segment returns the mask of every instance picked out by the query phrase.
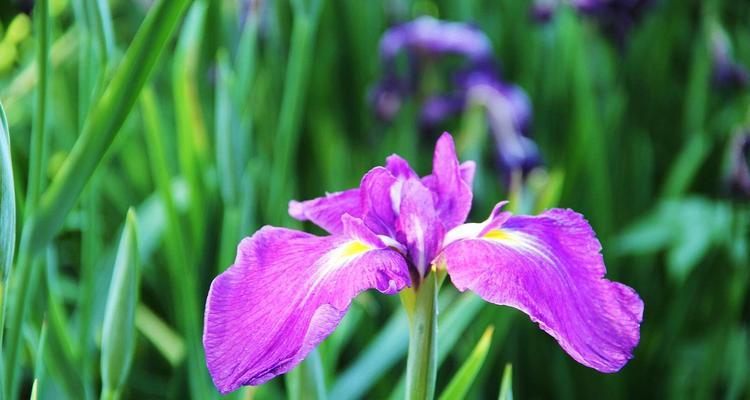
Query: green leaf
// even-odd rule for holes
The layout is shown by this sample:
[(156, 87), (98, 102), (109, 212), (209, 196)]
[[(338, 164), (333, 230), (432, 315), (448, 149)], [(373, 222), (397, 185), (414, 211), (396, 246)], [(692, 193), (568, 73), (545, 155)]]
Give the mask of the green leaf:
[(498, 400), (513, 400), (512, 381), (512, 364), (507, 363), (504, 368)]
[(485, 360), (491, 344), (494, 330), (494, 326), (489, 326), (485, 331), (464, 363), (452, 379), (440, 397), (440, 400), (444, 400), (463, 399), (473, 383)]
[[(69, 398), (77, 399), (86, 397), (81, 374), (82, 370), (77, 366), (76, 351), (70, 336), (69, 325), (65, 314), (65, 310), (60, 293), (60, 278), (58, 274), (59, 264), (56, 248), (52, 246), (48, 246), (46, 254), (45, 283), (47, 298), (47, 313), (46, 318), (49, 329), (49, 333), (44, 356), (44, 364), (49, 371), (53, 381), (57, 382), (59, 386)], [(37, 263), (42, 262), (38, 258)]]
[(180, 33), (172, 67), (172, 82), (177, 134), (178, 156), (180, 169), (188, 184), (192, 206), (188, 209), (191, 235), (189, 243), (196, 249), (193, 254), (199, 257), (203, 241), (201, 236), (205, 231), (204, 211), (205, 199), (205, 189), (202, 175), (208, 160), (209, 146), (200, 98), (199, 88), (197, 84), (200, 80), (199, 61), (200, 50), (204, 34), (204, 28), (208, 5), (203, 1), (196, 1), (189, 9)]
[(107, 300), (102, 336), (101, 366), (102, 386), (102, 399), (115, 399), (119, 397), (127, 379), (135, 350), (136, 338), (135, 320), (136, 306), (138, 302), (139, 272), (140, 266), (137, 241), (137, 224), (135, 212), (132, 208), (128, 211), (125, 228), (122, 234), (118, 250)]
[(34, 113), (30, 143), (30, 147), (28, 181), (26, 193), (26, 214), (28, 215), (34, 212), (38, 201), (44, 187), (43, 181), (46, 164), (45, 158), (47, 138), (46, 136), (48, 95), (50, 72), (49, 46), (50, 36), (49, 0), (41, 0), (35, 4), (34, 14), (38, 38), (37, 59), (39, 81), (37, 85)]
[(291, 36), (291, 41), (285, 78), (281, 107), (279, 114), (278, 127), (273, 148), (273, 157), (271, 169), (275, 175), (270, 184), (268, 202), (268, 218), (270, 222), (277, 223), (284, 220), (289, 198), (290, 182), (294, 170), (300, 129), (312, 63), (314, 59), (315, 37), (321, 9), (322, 0), (311, 0), (308, 11), (302, 1), (293, 1), (294, 18)]
[(19, 275), (15, 284), (13, 307), (10, 314), (6, 347), (11, 350), (6, 354), (5, 365), (11, 365), (5, 371), (7, 385), (12, 389), (6, 392), (6, 398), (15, 398), (14, 389), (21, 365), (19, 361), (21, 326), (29, 304), (34, 296), (33, 289), (29, 283), (33, 274), (33, 256), (45, 247), (62, 226), (67, 215), (73, 207), (95, 169), (106, 153), (130, 112), (142, 88), (150, 76), (162, 51), (184, 12), (190, 4), (190, 0), (165, 0), (157, 3), (152, 7), (108, 85), (88, 115), (82, 132), (60, 170), (40, 199), (39, 206), (24, 226), (19, 254)]
[(326, 400), (326, 394), (324, 380), (324, 373), (320, 355), (318, 349), (314, 349), (301, 364), (284, 377), (287, 388), (287, 397), (291, 400)]
[(154, 69), (160, 55), (186, 8), (190, 4), (190, 0), (170, 0), (157, 2), (150, 10), (146, 18), (109, 83), (87, 117), (84, 129), (61, 168), (49, 187), (42, 196), (39, 209), (35, 216), (35, 223), (30, 227), (29, 242), (26, 249), (32, 252), (44, 246), (59, 230), (67, 214), (72, 208), (99, 163), (112, 143)]
[(48, 330), (46, 321), (43, 321), (39, 338), (36, 350), (36, 360), (35, 365), (36, 365), (30, 398), (30, 400), (37, 400), (39, 387), (44, 375), (44, 366), (43, 357), (45, 352), (45, 348), (47, 340), (47, 334)]
[[(12, 269), (16, 235), (16, 220), (15, 187), (13, 176), (10, 141), (6, 117), (1, 103), (0, 106), (0, 269), (3, 275), (1, 291), (2, 301), (0, 308), (0, 344), (2, 341), (5, 318), (5, 311), (8, 297), (7, 290), (9, 280)], [(3, 367), (2, 360), (0, 360), (0, 367)], [(0, 348), (0, 357), (3, 352)]]
[[(196, 288), (195, 274), (184, 274), (185, 270), (198, 268), (196, 264), (191, 262), (187, 252), (187, 240), (182, 232), (180, 219), (172, 185), (169, 175), (165, 149), (162, 139), (162, 126), (160, 118), (160, 110), (154, 94), (150, 88), (146, 88), (141, 98), (149, 160), (159, 194), (164, 204), (167, 221), (167, 235), (170, 239), (165, 242), (167, 261), (167, 270), (179, 326), (188, 348), (192, 349), (201, 348), (200, 333), (200, 322), (196, 311), (199, 309)], [(193, 394), (198, 398), (208, 398), (215, 393), (208, 380), (207, 368), (201, 351), (187, 352), (189, 381)], [(196, 207), (191, 198), (192, 209)]]
[(185, 354), (185, 347), (183, 339), (172, 328), (150, 309), (145, 305), (141, 303), (136, 306), (136, 314), (135, 321), (136, 327), (156, 348), (173, 367), (177, 367), (184, 360)]

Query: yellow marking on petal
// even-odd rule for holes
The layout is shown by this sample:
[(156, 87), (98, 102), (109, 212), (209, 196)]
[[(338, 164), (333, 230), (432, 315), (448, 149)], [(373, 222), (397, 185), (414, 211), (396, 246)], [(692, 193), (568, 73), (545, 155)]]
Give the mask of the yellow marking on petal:
[(495, 240), (512, 240), (514, 239), (512, 235), (508, 232), (498, 229), (494, 229), (487, 232), (487, 233), (482, 236), (485, 238)]
[(341, 251), (341, 255), (344, 257), (350, 257), (358, 255), (372, 249), (372, 247), (365, 244), (359, 241), (352, 241), (344, 246)]

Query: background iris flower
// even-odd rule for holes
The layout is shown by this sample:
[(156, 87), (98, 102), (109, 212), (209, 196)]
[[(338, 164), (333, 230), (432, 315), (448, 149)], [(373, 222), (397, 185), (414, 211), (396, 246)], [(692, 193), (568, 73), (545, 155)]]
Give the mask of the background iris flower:
[(581, 215), (569, 210), (551, 209), (537, 216), (514, 216), (502, 209), (506, 202), (499, 203), (484, 223), (464, 223), (471, 207), (474, 163), (458, 163), (452, 137), (446, 133), (437, 141), (431, 175), (420, 178), (402, 157), (391, 155), (384, 166), (371, 169), (362, 179), (360, 187), (302, 203), (290, 202), (290, 212), (295, 218), (313, 221), (332, 235), (320, 237), (289, 229), (266, 226), (240, 243), (235, 264), (213, 281), (206, 304), (204, 342), (208, 367), (217, 389), (226, 394), (244, 385), (258, 385), (293, 368), (339, 324), (355, 295), (373, 288), (385, 294), (394, 294), (411, 285), (418, 289), (427, 273), (444, 268), (459, 291), (471, 290), (488, 302), (515, 307), (525, 312), (558, 342), (578, 362), (603, 372), (617, 372), (631, 358), (638, 339), (644, 304), (632, 288), (604, 279), (605, 269), (596, 235)]
[[(384, 75), (371, 92), (370, 99), (376, 115), (386, 121), (391, 121), (407, 99), (415, 95), (420, 105), (420, 125), (423, 130), (432, 131), (440, 128), (449, 120), (460, 116), (473, 106), (479, 106), (484, 110), (495, 145), (497, 163), (507, 183), (513, 171), (520, 171), (525, 175), (543, 162), (535, 142), (529, 137), (532, 117), (531, 103), (525, 91), (519, 86), (504, 82), (500, 77), (499, 63), (493, 55), (491, 42), (485, 33), (470, 24), (443, 21), (425, 16), (390, 28), (380, 39), (380, 56)], [(424, 77), (430, 66), (454, 55), (462, 56), (462, 64), (451, 72), (448, 87), (441, 90), (424, 85)], [(405, 52), (408, 61), (405, 74), (399, 72), (397, 56)]]

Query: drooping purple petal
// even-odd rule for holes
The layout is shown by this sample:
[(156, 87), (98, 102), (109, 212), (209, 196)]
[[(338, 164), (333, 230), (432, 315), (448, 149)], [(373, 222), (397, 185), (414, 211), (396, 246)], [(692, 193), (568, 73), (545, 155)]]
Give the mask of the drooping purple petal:
[(438, 213), (433, 204), (433, 193), (418, 180), (410, 179), (403, 182), (401, 189), (401, 197), (399, 205), (399, 214), (396, 222), (397, 240), (406, 246), (409, 259), (417, 269), (421, 276), (425, 276), (440, 247), (445, 230)]
[(345, 235), (321, 237), (283, 228), (265, 227), (249, 238), (244, 239), (239, 246), (235, 264), (213, 281), (208, 297), (203, 338), (208, 369), (217, 388), (223, 393), (228, 393), (244, 385), (258, 385), (288, 371), (301, 362), (310, 351), (333, 331), (347, 310), (353, 298), (362, 291), (373, 288), (392, 295), (411, 283), (406, 261), (398, 252), (389, 248), (364, 226), (363, 221), (344, 215), (342, 229)]
[(342, 228), (341, 218), (344, 214), (348, 214), (354, 217), (361, 218), (363, 214), (363, 209), (361, 205), (361, 197), (358, 188), (344, 191), (328, 194), (326, 196), (306, 201), (290, 201), (288, 211), (289, 215), (300, 221), (310, 221), (332, 234), (338, 234), (342, 232)]
[(600, 252), (601, 246), (590, 226), (582, 216), (570, 210), (555, 209), (547, 211), (538, 216), (512, 216), (496, 209), (494, 218), (482, 224), (468, 224), (457, 227), (447, 235), (446, 242), (450, 242), (440, 255), (455, 286), (462, 291), (470, 289), (484, 299), (495, 304), (511, 306), (523, 311), (545, 331), (554, 337), (565, 351), (580, 363), (602, 372), (615, 372), (622, 368), (632, 356), (632, 351), (639, 341), (643, 307), (643, 303), (634, 290), (624, 285), (604, 279), (606, 270)]
[[(453, 140), (450, 134), (444, 132), (437, 142), (434, 153), (432, 174), (424, 178), (423, 182), (435, 195), (435, 207), (446, 231), (464, 222), (471, 208), (472, 196), (471, 186), (463, 178), (460, 166), (457, 157)], [(474, 168), (469, 165), (469, 169)], [(473, 169), (471, 173), (473, 179)]]

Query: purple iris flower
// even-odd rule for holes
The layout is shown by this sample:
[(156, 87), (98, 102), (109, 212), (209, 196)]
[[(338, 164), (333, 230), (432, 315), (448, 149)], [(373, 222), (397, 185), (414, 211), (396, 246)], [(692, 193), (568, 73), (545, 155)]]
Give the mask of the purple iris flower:
[[(568, 3), (579, 12), (593, 18), (605, 34), (621, 47), (625, 44), (628, 34), (642, 17), (647, 9), (653, 4), (655, 0), (569, 0)], [(551, 20), (561, 0), (536, 0), (531, 9), (531, 15), (534, 20), (541, 23), (545, 23)]]
[[(447, 120), (461, 114), (473, 102), (478, 101), (485, 107), (497, 150), (497, 159), (501, 170), (509, 176), (512, 171), (519, 170), (525, 173), (542, 164), (538, 148), (528, 136), (530, 129), (532, 112), (529, 98), (520, 87), (503, 82), (499, 75), (497, 64), (493, 57), (491, 42), (482, 31), (468, 24), (442, 21), (429, 17), (422, 17), (415, 20), (392, 28), (385, 32), (380, 43), (380, 53), (385, 72), (384, 76), (370, 93), (370, 101), (378, 118), (388, 121), (394, 118), (405, 98), (417, 91), (420, 68), (427, 62), (434, 61), (439, 57), (448, 54), (462, 55), (467, 63), (453, 75), (452, 88), (444, 93), (427, 95), (422, 104), (420, 115), (420, 125), (423, 130), (432, 131)], [(396, 72), (396, 56), (404, 51), (409, 59), (408, 73), (402, 78)]]
[(502, 209), (506, 202), (499, 203), (484, 223), (465, 223), (472, 201), (473, 162), (458, 163), (452, 137), (445, 132), (436, 144), (432, 174), (420, 178), (404, 159), (396, 155), (389, 156), (384, 167), (374, 167), (363, 178), (359, 187), (303, 202), (290, 201), (289, 214), (300, 220), (310, 220), (331, 234), (323, 237), (289, 229), (266, 226), (240, 243), (235, 263), (213, 281), (207, 299), (203, 340), (208, 368), (216, 386), (224, 394), (246, 385), (258, 385), (292, 369), (338, 326), (356, 294), (371, 288), (392, 295), (409, 286), (417, 286), (432, 268), (445, 269), (459, 291), (471, 290), (486, 301), (522, 310), (558, 341), (562, 348), (580, 363), (603, 372), (616, 372), (626, 364), (639, 340), (643, 303), (635, 291), (627, 286), (604, 279), (605, 269), (598, 239), (584, 217), (570, 210), (552, 209), (536, 216), (515, 216)]
[(380, 57), (387, 62), (394, 59), (402, 50), (418, 53), (425, 56), (432, 56), (446, 54), (460, 54), (477, 63), (492, 57), (492, 46), (485, 34), (480, 30), (464, 23), (452, 22), (444, 22), (428, 16), (424, 16), (390, 29), (382, 37), (380, 43)]
[[(380, 41), (380, 57), (383, 65), (384, 77), (370, 93), (370, 100), (378, 117), (387, 121), (391, 120), (399, 109), (404, 98), (417, 90), (420, 68), (426, 60), (433, 60), (445, 55), (452, 54), (463, 56), (470, 68), (481, 65), (492, 64), (492, 46), (486, 35), (480, 30), (468, 24), (442, 21), (428, 16), (424, 16), (411, 21), (391, 28), (385, 32)], [(409, 59), (409, 70), (405, 77), (398, 74), (396, 58), (403, 51)]]
[(713, 82), (717, 87), (724, 88), (739, 88), (747, 86), (750, 79), (747, 69), (742, 65), (736, 62), (732, 57), (731, 43), (726, 33), (716, 24), (710, 32), (710, 46), (713, 68)]
[(729, 173), (727, 179), (727, 185), (731, 194), (735, 195), (741, 198), (750, 198), (750, 164), (748, 163), (750, 152), (750, 133), (746, 132), (742, 132), (735, 135), (730, 145)]
[(618, 45), (623, 46), (629, 33), (642, 17), (647, 9), (655, 2), (652, 0), (571, 0), (572, 5), (581, 13), (592, 16), (597, 22), (606, 35), (613, 39)]

